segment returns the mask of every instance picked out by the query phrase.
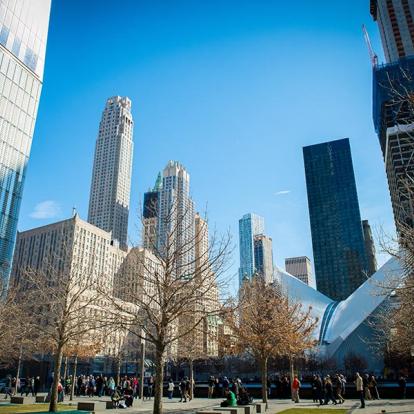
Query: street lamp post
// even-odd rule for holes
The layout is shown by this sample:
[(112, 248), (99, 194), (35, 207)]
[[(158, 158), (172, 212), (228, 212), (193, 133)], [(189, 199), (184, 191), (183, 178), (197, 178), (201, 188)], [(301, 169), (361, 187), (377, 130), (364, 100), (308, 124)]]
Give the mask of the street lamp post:
[(144, 385), (145, 365), (145, 334), (144, 330), (142, 330), (141, 335), (141, 354), (140, 371), (141, 379), (140, 377), (139, 390), (139, 394), (141, 401), (143, 401), (144, 391)]

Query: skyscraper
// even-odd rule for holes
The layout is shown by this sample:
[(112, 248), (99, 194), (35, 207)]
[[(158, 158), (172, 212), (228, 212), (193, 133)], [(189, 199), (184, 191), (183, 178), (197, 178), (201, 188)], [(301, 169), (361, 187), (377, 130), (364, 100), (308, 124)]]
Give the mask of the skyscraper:
[(373, 19), (378, 22), (382, 42), (385, 56), (388, 63), (394, 62), (401, 58), (414, 54), (414, 0), (370, 0), (370, 9)]
[(0, 176), (0, 280), (7, 285), (10, 272), (16, 236), (18, 219), (21, 202), (26, 169), (29, 158), (42, 85), (51, 0), (16, 0), (10, 1), (0, 0), (0, 165), (1, 169)]
[(190, 176), (184, 167), (178, 161), (170, 161), (163, 171), (162, 180), (162, 184), (159, 194), (157, 233), (157, 244), (159, 253), (165, 256), (171, 254), (175, 251), (180, 253), (180, 257), (175, 261), (177, 277), (184, 278), (194, 271), (195, 255), (194, 243), (195, 237), (195, 218), (194, 203), (190, 196)]
[(98, 137), (96, 143), (92, 179), (89, 204), (88, 222), (108, 232), (112, 232), (113, 239), (118, 240), (122, 248), (126, 248), (129, 210), (133, 150), (133, 124), (130, 98), (116, 96), (108, 99), (100, 123)]
[(240, 286), (245, 278), (251, 279), (256, 270), (254, 250), (254, 237), (260, 234), (264, 234), (264, 218), (253, 213), (247, 213), (239, 221), (239, 241), (240, 257), (239, 280)]
[(335, 300), (342, 300), (348, 296), (366, 280), (367, 262), (359, 206), (351, 155), (350, 144), (348, 138), (339, 140), (303, 147), (309, 210), (317, 289), (328, 296)]
[(368, 276), (370, 276), (377, 271), (377, 266), (375, 246), (370, 225), (368, 220), (363, 220), (362, 223), (364, 239), (366, 255), (367, 256)]
[(414, 50), (413, 46), (414, 32), (413, 14), (414, 8), (414, 0), (379, 0), (371, 2), (371, 14), (378, 23), (381, 34), (384, 51), (388, 64), (382, 65), (375, 64), (373, 68), (373, 117), (375, 129), (378, 135), (383, 155), (397, 232), (400, 236), (404, 234), (406, 228), (411, 229), (414, 225), (414, 160), (412, 156), (414, 149), (414, 111), (412, 101), (414, 90)]
[(309, 258), (305, 256), (299, 257), (293, 257), (285, 259), (285, 269), (290, 275), (294, 276), (303, 282), (310, 286), (313, 286), (313, 279), (311, 263)]
[(272, 239), (263, 234), (259, 234), (254, 236), (254, 260), (256, 272), (264, 278), (265, 282), (269, 284), (273, 282), (273, 260)]

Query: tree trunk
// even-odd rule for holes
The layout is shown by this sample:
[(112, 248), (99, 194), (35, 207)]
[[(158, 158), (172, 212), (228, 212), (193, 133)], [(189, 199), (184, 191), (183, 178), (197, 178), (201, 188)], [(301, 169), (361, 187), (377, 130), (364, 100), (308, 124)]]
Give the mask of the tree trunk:
[(193, 399), (194, 395), (194, 370), (193, 359), (190, 359), (189, 364), (189, 371), (190, 377), (189, 375), (190, 385), (190, 399)]
[(268, 399), (267, 392), (267, 369), (268, 359), (269, 358), (265, 357), (260, 361), (261, 371), (262, 393), (262, 398), (264, 403), (266, 403), (266, 408), (267, 406)]
[(117, 370), (116, 381), (116, 385), (119, 386), (120, 384), (121, 378), (120, 380), (121, 374), (121, 369), (122, 359), (120, 355), (117, 359)]
[(162, 398), (163, 394), (163, 371), (164, 367), (163, 363), (164, 355), (164, 348), (162, 348), (157, 345), (157, 348), (155, 354), (155, 384), (154, 397), (153, 414), (162, 414), (163, 410)]
[(64, 364), (63, 379), (66, 380), (67, 374), (68, 361), (68, 357), (66, 356), (64, 360)]
[(294, 361), (292, 356), (291, 355), (289, 359), (290, 367), (290, 376), (291, 394), (291, 398), (293, 402), (293, 389), (294, 371)]
[(23, 350), (22, 349), (22, 344), (20, 347), (18, 360), (16, 376), (16, 388), (15, 392), (17, 395), (20, 384), (20, 375), (22, 358), (22, 354)]
[(70, 401), (72, 401), (74, 396), (75, 384), (77, 372), (77, 368), (78, 356), (76, 355), (75, 354), (74, 361), (72, 376), (72, 380), (70, 396)]
[(62, 362), (63, 348), (62, 344), (59, 344), (55, 357), (55, 367), (54, 372), (55, 372), (53, 380), (50, 399), (49, 412), (57, 412), (58, 410), (57, 406), (58, 396), (58, 387), (60, 379), (60, 375), (61, 367)]

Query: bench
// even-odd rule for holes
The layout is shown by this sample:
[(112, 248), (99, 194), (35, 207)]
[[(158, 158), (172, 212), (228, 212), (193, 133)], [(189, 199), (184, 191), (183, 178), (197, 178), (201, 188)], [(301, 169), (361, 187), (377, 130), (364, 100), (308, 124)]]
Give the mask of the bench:
[(265, 413), (267, 408), (267, 404), (265, 403), (255, 403), (256, 407), (256, 413), (264, 414)]
[(247, 405), (239, 405), (238, 408), (243, 408), (244, 410), (244, 414), (255, 414), (257, 413), (257, 409), (255, 404), (251, 404)]
[(245, 411), (243, 407), (239, 406), (234, 406), (236, 407), (214, 407), (214, 411), (216, 412), (221, 411), (222, 413), (223, 414), (245, 414)]
[(45, 403), (46, 401), (46, 396), (36, 396), (35, 398), (35, 402), (38, 403)]
[(24, 397), (20, 396), (12, 396), (11, 399), (11, 404), (24, 404)]
[(97, 411), (104, 410), (108, 407), (107, 406), (106, 402), (91, 401), (89, 402), (78, 402), (77, 406), (77, 410), (82, 411), (93, 411), (91, 412)]

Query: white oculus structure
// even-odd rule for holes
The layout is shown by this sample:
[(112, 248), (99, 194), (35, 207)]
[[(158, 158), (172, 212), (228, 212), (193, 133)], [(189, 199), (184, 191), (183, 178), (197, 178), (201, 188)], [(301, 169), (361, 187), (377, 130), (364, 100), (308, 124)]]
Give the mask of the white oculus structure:
[[(283, 270), (277, 269), (274, 274), (275, 280), (279, 282), (286, 293), (293, 301), (301, 303), (304, 311), (311, 307), (311, 315), (319, 320), (313, 336), (318, 340), (317, 350), (320, 356), (327, 358), (334, 357), (339, 349), (364, 322), (367, 318), (374, 314), (378, 309), (390, 296), (388, 291), (383, 287), (385, 282), (391, 280), (395, 283), (403, 279), (403, 272), (397, 259), (391, 258), (378, 270), (347, 298), (341, 301), (334, 301)], [(362, 354), (370, 351), (365, 350)]]

